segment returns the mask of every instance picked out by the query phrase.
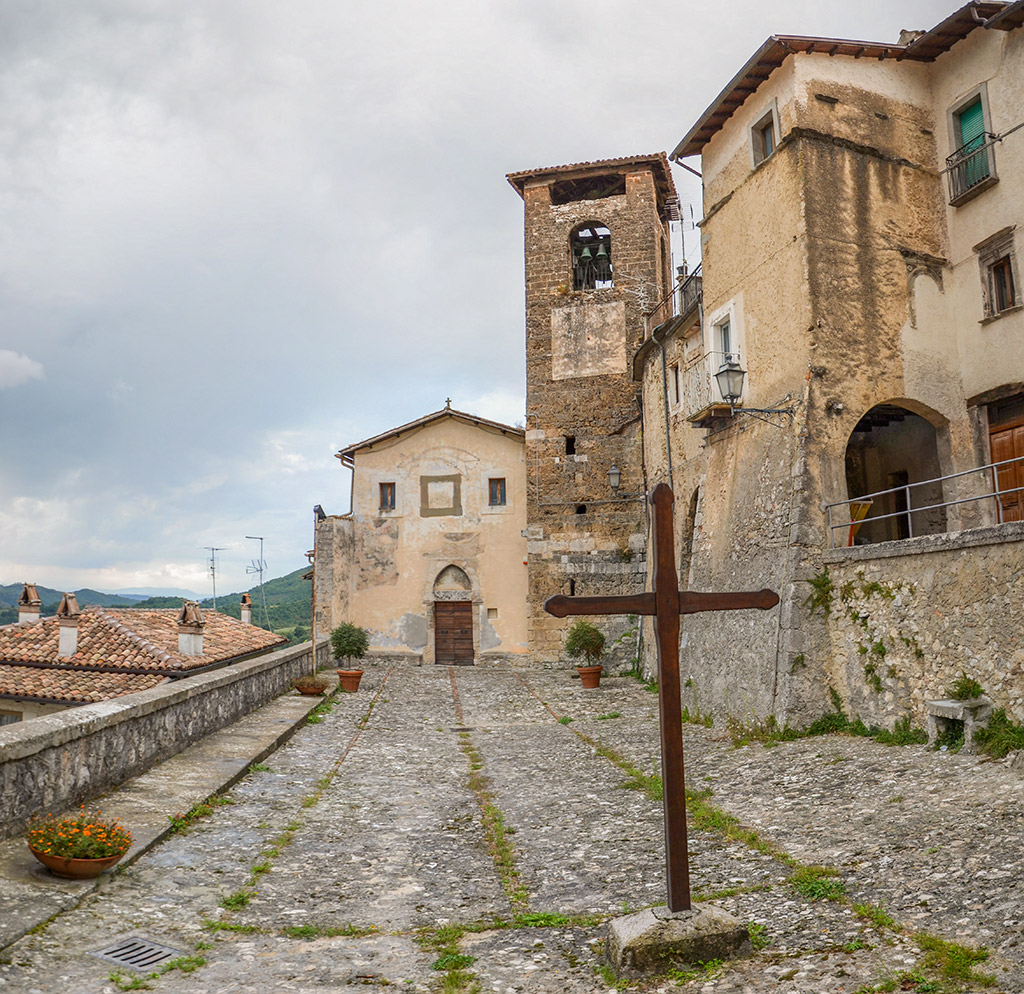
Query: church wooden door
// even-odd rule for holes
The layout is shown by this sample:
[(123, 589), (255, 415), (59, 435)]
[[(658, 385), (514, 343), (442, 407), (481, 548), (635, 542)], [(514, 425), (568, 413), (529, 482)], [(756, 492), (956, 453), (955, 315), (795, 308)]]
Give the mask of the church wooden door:
[[(1024, 425), (1017, 425), (1012, 427), (993, 429), (990, 434), (990, 449), (992, 462), (999, 462), (1024, 456)], [(1024, 458), (1022, 461), (999, 467), (995, 471), (997, 475), (999, 490), (1004, 491), (1024, 486)], [(1024, 492), (1007, 493), (1000, 496), (1002, 521), (1017, 521), (1024, 520)]]
[(472, 665), (474, 661), (473, 650), (473, 628), (472, 603), (468, 601), (437, 601), (435, 605), (435, 663), (445, 665)]

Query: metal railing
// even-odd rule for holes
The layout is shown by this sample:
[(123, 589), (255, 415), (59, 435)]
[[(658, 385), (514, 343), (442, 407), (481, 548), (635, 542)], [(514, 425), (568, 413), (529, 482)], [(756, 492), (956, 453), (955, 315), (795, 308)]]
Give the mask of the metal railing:
[(680, 369), (680, 393), (679, 402), (685, 416), (689, 419), (715, 405), (729, 405), (719, 390), (715, 375), (725, 363), (732, 361), (737, 363), (741, 362), (739, 350), (734, 350), (728, 353), (718, 352), (705, 353)]
[[(1001, 487), (1000, 476), (1016, 475), (1010, 464), (1021, 464), (1016, 472), (1024, 472), (1024, 456), (988, 464), (968, 470), (928, 480), (919, 481), (837, 502), (824, 505), (823, 510), (827, 514), (830, 548), (837, 548), (836, 531), (842, 529), (848, 529), (846, 545), (842, 547), (852, 546), (858, 530), (865, 524), (891, 519), (904, 519), (910, 539), (914, 536), (913, 515), (975, 502), (994, 500), (996, 523), (1005, 523), (1004, 499), (1018, 493), (1017, 503), (1024, 504), (1024, 486)], [(979, 473), (987, 474), (992, 487), (990, 491), (956, 499), (914, 506), (911, 492), (913, 488), (939, 484), (945, 491), (945, 482)], [(906, 506), (890, 513), (869, 516), (871, 508), (878, 499), (901, 496)], [(846, 520), (835, 522), (834, 508), (847, 507)]]
[(985, 133), (981, 136), (984, 140), (980, 143), (976, 140), (956, 150), (946, 160), (946, 170), (948, 181), (950, 204), (954, 204), (968, 192), (996, 174), (995, 169), (994, 146), (999, 136), (989, 133)]

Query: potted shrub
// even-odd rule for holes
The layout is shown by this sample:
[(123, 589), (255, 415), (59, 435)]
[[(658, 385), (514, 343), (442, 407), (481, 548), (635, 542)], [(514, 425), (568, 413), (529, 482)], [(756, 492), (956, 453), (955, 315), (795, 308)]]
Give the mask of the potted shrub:
[(599, 686), (602, 668), (600, 661), (605, 645), (605, 636), (595, 625), (585, 620), (578, 620), (570, 628), (565, 639), (565, 650), (571, 658), (585, 658), (585, 665), (577, 666), (583, 688), (593, 688)]
[(88, 812), (83, 805), (77, 815), (58, 818), (50, 814), (32, 819), (27, 829), (26, 840), (32, 854), (56, 876), (71, 879), (83, 879), (97, 876), (117, 863), (133, 844), (131, 833), (120, 825), (119, 819), (107, 820), (102, 818), (100, 811)]
[[(330, 635), (331, 648), (335, 658), (349, 663), (353, 659), (363, 659), (369, 647), (369, 636), (367, 631), (361, 627), (349, 622), (344, 622), (333, 629)], [(357, 691), (363, 673), (363, 669), (338, 669), (339, 686), (342, 691), (351, 693)]]
[(330, 685), (328, 679), (314, 675), (304, 675), (293, 679), (293, 687), (302, 695), (311, 696), (321, 695), (327, 690)]

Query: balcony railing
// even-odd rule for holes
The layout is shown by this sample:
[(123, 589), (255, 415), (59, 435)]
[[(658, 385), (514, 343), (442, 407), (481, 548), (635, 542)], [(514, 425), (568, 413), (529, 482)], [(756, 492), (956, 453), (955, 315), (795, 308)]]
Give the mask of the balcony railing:
[(680, 397), (680, 405), (686, 418), (691, 421), (699, 421), (715, 408), (730, 406), (719, 390), (715, 375), (726, 362), (733, 361), (739, 363), (741, 359), (738, 349), (728, 353), (718, 352), (706, 353), (693, 361), (681, 370)]
[(989, 133), (985, 133), (977, 139), (958, 149), (946, 159), (946, 168), (949, 190), (949, 203), (955, 206), (969, 199), (997, 181), (995, 166), (994, 146), (998, 136)]
[[(896, 519), (904, 525), (907, 539), (923, 534), (934, 534), (936, 529), (915, 527), (915, 515), (925, 515), (933, 525), (936, 518), (934, 512), (940, 509), (981, 502), (983, 508), (987, 506), (995, 523), (1024, 519), (1024, 486), (1015, 485), (1024, 479), (1024, 457), (1015, 457), (935, 479), (920, 481), (838, 502), (825, 505), (823, 509), (827, 517), (831, 548), (853, 546), (860, 527), (869, 523)], [(932, 501), (915, 505), (913, 489), (938, 485), (940, 494), (945, 494), (948, 482), (954, 480), (976, 485), (978, 492), (957, 499)], [(873, 507), (898, 506), (896, 511), (884, 514), (871, 514)], [(974, 474), (980, 474), (980, 481), (967, 480)]]
[(695, 270), (680, 284), (678, 292), (678, 314), (685, 315), (702, 301), (702, 282), (701, 267), (699, 263)]

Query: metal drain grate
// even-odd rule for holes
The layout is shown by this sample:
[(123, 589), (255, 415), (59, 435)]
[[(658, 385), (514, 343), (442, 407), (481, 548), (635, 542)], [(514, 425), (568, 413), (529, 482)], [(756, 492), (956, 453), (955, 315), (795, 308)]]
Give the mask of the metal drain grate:
[(144, 972), (167, 961), (185, 955), (180, 951), (161, 945), (143, 937), (134, 936), (119, 940), (104, 948), (90, 954), (121, 966)]

